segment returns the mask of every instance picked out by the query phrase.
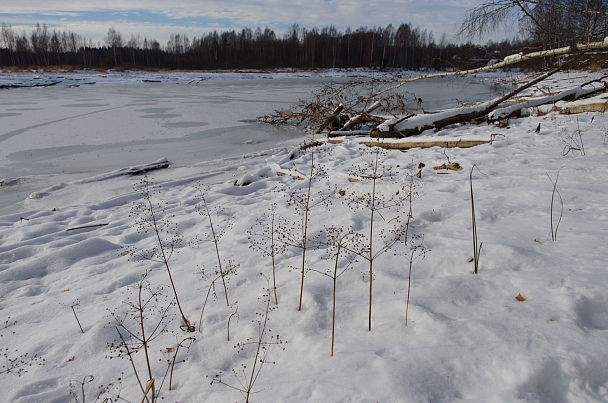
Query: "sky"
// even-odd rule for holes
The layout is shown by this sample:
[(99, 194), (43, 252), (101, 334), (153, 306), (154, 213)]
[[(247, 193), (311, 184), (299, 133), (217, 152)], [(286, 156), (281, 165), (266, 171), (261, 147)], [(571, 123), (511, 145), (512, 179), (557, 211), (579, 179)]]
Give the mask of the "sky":
[(171, 33), (186, 35), (190, 38), (199, 37), (213, 30), (221, 31), (234, 29), (268, 27), (279, 34), (295, 23), (304, 28), (321, 28), (332, 24), (338, 29), (366, 27), (385, 27), (390, 23), (396, 28), (402, 23), (410, 23), (415, 27), (432, 31), (436, 42), (440, 41), (443, 33), (449, 41), (467, 11), (478, 5), (480, 0), (260, 0), (174, 0), (170, 1), (160, 0), (83, 1), (79, 0), (0, 0), (0, 22), (12, 27), (18, 32), (24, 30), (28, 32), (39, 23), (60, 31), (71, 31), (93, 40), (94, 44), (103, 43), (111, 25), (120, 32), (127, 42), (133, 34), (157, 40), (165, 46)]

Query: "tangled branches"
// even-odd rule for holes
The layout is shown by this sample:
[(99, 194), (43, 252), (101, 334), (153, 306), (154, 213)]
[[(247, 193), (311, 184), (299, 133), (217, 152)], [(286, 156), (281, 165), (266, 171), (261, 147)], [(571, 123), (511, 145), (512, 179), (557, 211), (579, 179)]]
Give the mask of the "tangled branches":
[(334, 130), (348, 130), (359, 129), (369, 125), (375, 126), (390, 118), (412, 113), (407, 104), (418, 103), (417, 97), (413, 94), (406, 92), (398, 93), (393, 88), (398, 81), (394, 79), (370, 79), (361, 81), (354, 81), (342, 84), (334, 83), (327, 84), (312, 93), (311, 97), (301, 100), (287, 110), (279, 110), (257, 118), (260, 122), (279, 126), (286, 125), (305, 126), (320, 132), (325, 129)]

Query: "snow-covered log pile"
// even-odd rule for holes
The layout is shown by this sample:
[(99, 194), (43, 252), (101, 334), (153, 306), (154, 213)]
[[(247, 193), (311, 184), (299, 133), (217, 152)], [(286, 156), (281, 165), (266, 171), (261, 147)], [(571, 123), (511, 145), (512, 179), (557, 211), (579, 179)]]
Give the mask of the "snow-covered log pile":
[[(437, 113), (413, 115), (391, 119), (377, 126), (370, 134), (374, 137), (407, 137), (417, 135), (426, 130), (433, 129), (439, 130), (448, 125), (469, 122), (481, 119), (485, 121), (494, 121), (506, 118), (522, 116), (527, 114), (528, 109), (545, 105), (551, 105), (561, 101), (573, 101), (606, 91), (606, 84), (603, 79), (591, 82), (562, 91), (556, 94), (536, 98), (532, 98), (501, 107), (504, 103), (501, 98), (471, 106), (449, 109)], [(562, 104), (561, 108), (569, 110), (572, 114), (573, 109), (569, 109)]]

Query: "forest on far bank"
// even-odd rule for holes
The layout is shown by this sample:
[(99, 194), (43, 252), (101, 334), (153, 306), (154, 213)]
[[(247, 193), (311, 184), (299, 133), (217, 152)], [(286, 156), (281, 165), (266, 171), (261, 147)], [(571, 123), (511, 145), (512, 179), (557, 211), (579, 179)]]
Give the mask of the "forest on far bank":
[[(475, 68), (517, 53), (524, 54), (569, 46), (575, 54), (580, 44), (608, 41), (608, 0), (483, 0), (479, 5), (468, 11), (454, 38), (448, 39), (443, 35), (437, 41), (433, 33), (408, 23), (392, 26), (338, 30), (334, 25), (310, 29), (294, 24), (280, 34), (269, 28), (244, 28), (240, 30), (212, 31), (191, 39), (185, 34), (173, 33), (165, 45), (154, 39), (133, 35), (127, 39), (111, 25), (103, 42), (97, 44), (77, 33), (50, 29), (44, 24), (39, 24), (29, 32), (18, 32), (3, 22), (0, 28), (0, 68), (9, 70), (26, 68), (60, 66), (64, 68), (171, 69), (205, 70), (222, 69), (324, 68), (433, 69), (458, 70)], [(499, 42), (487, 41), (484, 46), (471, 43), (470, 38), (482, 39), (500, 27), (519, 27), (516, 38)], [(517, 65), (537, 68), (550, 66), (560, 59), (544, 57)], [(461, 43), (452, 43), (459, 38)]]
[(46, 68), (57, 65), (63, 68), (172, 69), (211, 70), (216, 69), (329, 68), (394, 68), (412, 70), (431, 68), (435, 69), (470, 68), (526, 49), (530, 51), (542, 49), (544, 45), (531, 40), (507, 40), (500, 42), (489, 41), (484, 47), (470, 42), (457, 44), (449, 43), (444, 34), (437, 42), (432, 33), (405, 23), (397, 27), (348, 29), (341, 31), (332, 26), (310, 29), (302, 28), (295, 24), (286, 32), (279, 36), (270, 28), (215, 31), (191, 39), (182, 34), (172, 34), (165, 47), (156, 40), (133, 35), (127, 40), (113, 27), (109, 28), (104, 44), (95, 44), (77, 33), (53, 30), (41, 23), (30, 32), (16, 33), (12, 27), (3, 24), (0, 31), (0, 69)]

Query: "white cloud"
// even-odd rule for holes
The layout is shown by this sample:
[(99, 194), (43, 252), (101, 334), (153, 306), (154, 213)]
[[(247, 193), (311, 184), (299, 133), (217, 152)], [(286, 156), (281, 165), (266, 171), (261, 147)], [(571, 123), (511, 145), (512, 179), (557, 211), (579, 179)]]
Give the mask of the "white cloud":
[[(348, 26), (355, 29), (361, 26), (374, 27), (384, 27), (391, 23), (396, 27), (401, 23), (410, 23), (433, 32), (437, 39), (444, 33), (451, 35), (467, 10), (478, 4), (475, 0), (363, 0), (232, 0), (228, 2), (224, 0), (174, 0), (170, 2), (158, 0), (129, 0), (113, 2), (94, 0), (85, 2), (65, 0), (61, 1), (21, 0), (16, 4), (0, 4), (0, 20), (10, 24), (1, 14), (22, 14), (19, 21), (25, 23), (26, 14), (41, 14), (50, 18), (38, 22), (56, 25), (60, 29), (69, 29), (96, 40), (103, 38), (109, 26), (113, 25), (127, 37), (132, 34), (153, 37), (164, 43), (170, 33), (183, 32), (195, 37), (206, 33), (205, 29), (255, 28), (268, 26), (276, 30), (297, 23), (302, 27), (321, 27), (333, 24), (341, 30)], [(107, 21), (73, 23), (75, 17), (90, 12), (120, 12)], [(166, 17), (153, 21), (137, 20), (135, 12), (144, 11)], [(200, 19), (200, 27), (184, 26), (182, 19)], [(51, 17), (71, 17), (70, 26), (60, 19)]]

